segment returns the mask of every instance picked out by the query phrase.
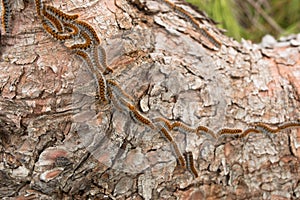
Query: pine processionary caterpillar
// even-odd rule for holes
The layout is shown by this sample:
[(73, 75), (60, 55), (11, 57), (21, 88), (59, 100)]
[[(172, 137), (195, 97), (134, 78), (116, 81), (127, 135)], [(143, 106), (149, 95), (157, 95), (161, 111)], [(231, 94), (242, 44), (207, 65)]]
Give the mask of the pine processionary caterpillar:
[(78, 20), (76, 20), (76, 25), (77, 25), (86, 31), (90, 36), (95, 44), (95, 45), (99, 45), (101, 42), (101, 41), (96, 32), (92, 26), (86, 22)]
[(166, 141), (173, 142), (173, 138), (169, 132), (163, 127), (161, 127), (159, 131), (162, 133), (164, 138), (168, 140)]
[(214, 132), (208, 128), (204, 126), (201, 126), (201, 125), (197, 127), (196, 130), (196, 134), (199, 136), (200, 133), (204, 133), (208, 134), (214, 139), (216, 139), (217, 138)]
[(188, 152), (187, 151), (186, 156), (187, 169), (193, 174), (194, 178), (197, 178), (198, 177), (198, 173), (194, 165), (194, 161), (192, 152)]
[(69, 39), (70, 39), (73, 37), (69, 34), (60, 34), (56, 33), (54, 29), (48, 22), (49, 21), (43, 21), (42, 23), (44, 30), (48, 33), (54, 38), (58, 40), (63, 41)]
[(219, 41), (208, 32), (209, 31), (205, 29), (207, 28), (201, 27), (203, 28), (199, 28), (200, 32), (204, 37), (208, 39), (210, 43), (211, 43), (218, 49), (220, 49), (221, 45), (221, 42)]
[[(176, 157), (180, 165), (181, 165), (184, 169), (186, 165), (184, 157), (178, 147), (173, 138), (166, 128), (164, 126), (158, 125), (157, 125), (159, 130), (163, 135), (163, 136), (171, 145), (174, 151)], [(161, 117), (159, 117), (154, 119), (155, 122), (164, 122), (167, 127), (171, 127), (171, 125), (168, 120), (165, 119)]]
[(110, 101), (113, 103), (114, 107), (121, 111), (123, 111), (122, 107), (123, 107), (116, 98), (113, 93), (112, 89), (108, 86), (107, 89), (107, 95)]
[(40, 18), (41, 16), (42, 5), (41, 0), (35, 0), (35, 4), (37, 13)]
[(93, 64), (87, 53), (83, 52), (85, 51), (77, 50), (75, 53), (79, 56), (87, 63), (90, 73), (94, 76), (97, 83), (97, 90), (99, 93), (99, 97), (101, 102), (105, 104), (107, 104), (108, 101), (106, 96), (107, 90), (106, 82), (105, 79), (102, 74), (98, 72), (95, 70), (95, 66), (93, 66)]
[(253, 128), (249, 128), (245, 130), (244, 130), (242, 134), (239, 135), (239, 138), (243, 138), (247, 136), (248, 134), (253, 133), (262, 133), (258, 130)]
[(131, 104), (126, 102), (127, 106), (131, 112), (132, 116), (133, 117), (135, 121), (139, 122), (143, 125), (147, 125), (148, 126), (152, 129), (155, 129), (155, 127), (151, 121), (147, 118), (141, 114), (139, 112), (134, 105)]
[(73, 15), (67, 14), (52, 6), (48, 5), (46, 5), (45, 9), (50, 12), (58, 18), (64, 21), (73, 21), (77, 19), (78, 19), (79, 15), (75, 14)]
[(182, 8), (177, 6), (174, 7), (176, 13), (177, 13), (187, 20), (192, 24), (194, 28), (199, 29), (200, 25), (197, 20), (193, 19), (195, 18), (193, 17), (186, 11)]
[(73, 37), (77, 35), (79, 32), (79, 31), (78, 27), (71, 23), (65, 22), (63, 22), (64, 27), (69, 31), (71, 32), (68, 32), (69, 35)]
[(189, 127), (181, 122), (174, 122), (172, 125), (172, 126), (171, 130), (177, 130), (181, 132), (185, 132), (184, 133), (186, 132), (191, 133), (195, 132), (195, 129)]
[[(200, 31), (200, 32), (204, 37), (208, 39), (208, 41), (214, 45), (217, 49), (220, 49), (221, 46), (221, 42), (219, 41), (214, 37), (210, 34), (209, 33), (205, 28), (201, 26), (197, 20), (190, 14), (182, 8), (173, 3), (168, 0), (161, 0), (162, 2), (166, 4), (177, 13), (180, 15), (192, 24), (194, 28), (195, 28)], [(204, 46), (206, 46), (212, 49), (212, 48), (206, 45)]]
[(274, 134), (275, 134), (280, 130), (277, 128), (273, 128), (264, 123), (260, 122), (254, 124), (256, 128), (257, 129), (267, 134), (268, 135), (269, 133)]
[(96, 46), (97, 49), (95, 49), (95, 55), (96, 53), (95, 57), (99, 60), (100, 63), (103, 67), (105, 71), (103, 72), (106, 74), (112, 73), (113, 71), (112, 69), (108, 67), (107, 62), (107, 55), (105, 49), (100, 45), (98, 45), (98, 49)]
[(55, 27), (57, 31), (52, 31), (55, 32), (59, 32), (59, 33), (63, 32), (63, 27), (60, 21), (54, 16), (47, 12), (45, 8), (43, 8), (42, 13), (44, 17), (48, 18), (48, 19), (53, 26)]
[(180, 165), (184, 168), (186, 167), (186, 163), (184, 157), (179, 149), (177, 145), (173, 140), (171, 143), (171, 144), (173, 148), (175, 155), (176, 156), (178, 160)]
[(200, 24), (195, 20), (193, 16), (192, 16), (186, 11), (182, 8), (177, 6), (173, 3), (167, 0), (163, 0), (161, 1), (167, 4), (167, 5), (177, 13), (187, 20), (197, 29), (199, 28)]
[(81, 34), (85, 41), (84, 43), (79, 44), (75, 44), (70, 47), (70, 48), (74, 50), (75, 49), (81, 49), (85, 50), (89, 48), (91, 45), (91, 39), (89, 35), (85, 32), (81, 32), (80, 34)]
[(222, 136), (223, 135), (235, 135), (239, 134), (243, 132), (241, 129), (234, 129), (228, 128), (224, 128), (218, 131), (218, 135)]
[(116, 81), (109, 79), (108, 78), (107, 83), (111, 88), (112, 86), (113, 91), (118, 95), (122, 97), (131, 104), (133, 104), (134, 100), (129, 94), (125, 93)]
[(168, 122), (170, 121), (162, 117), (156, 117), (158, 118), (154, 118), (153, 121), (154, 123), (163, 122), (165, 127), (169, 130), (172, 130), (172, 126), (170, 122)]
[(279, 126), (278, 128), (281, 130), (283, 130), (291, 128), (299, 128), (300, 126), (300, 122), (289, 122), (285, 123)]
[(104, 75), (105, 73), (105, 67), (104, 69), (102, 63), (101, 65), (101, 60), (99, 59), (98, 50), (99, 47), (97, 47), (101, 45), (92, 45), (91, 51), (91, 55), (93, 55), (93, 61), (97, 63), (101, 66), (101, 70), (103, 73)]
[(9, 4), (9, 0), (2, 0), (2, 15), (1, 17), (2, 25), (4, 29), (5, 33), (9, 33), (11, 32), (10, 28), (11, 12), (12, 12)]
[(115, 108), (122, 112), (126, 111), (128, 113), (124, 113), (126, 114), (130, 113), (130, 112), (129, 108), (125, 105), (124, 104), (124, 99), (123, 101), (121, 100), (120, 102), (120, 96), (114, 94), (114, 92), (112, 88), (107, 81), (107, 91), (109, 99), (113, 104)]

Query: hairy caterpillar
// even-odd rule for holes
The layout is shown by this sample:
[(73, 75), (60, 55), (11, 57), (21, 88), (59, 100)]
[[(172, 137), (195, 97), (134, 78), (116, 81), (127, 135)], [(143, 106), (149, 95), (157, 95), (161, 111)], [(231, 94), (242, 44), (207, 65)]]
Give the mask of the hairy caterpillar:
[(92, 42), (90, 37), (86, 32), (82, 32), (81, 31), (80, 36), (81, 34), (84, 39), (84, 43), (76, 44), (72, 45), (70, 48), (74, 50), (75, 49), (80, 49), (84, 50), (88, 49), (91, 45)]
[(77, 19), (78, 19), (79, 15), (75, 14), (72, 15), (68, 14), (65, 13), (52, 6), (48, 5), (47, 6), (46, 4), (45, 9), (51, 13), (55, 16), (63, 21), (73, 21)]
[(195, 178), (199, 177), (198, 176), (198, 173), (194, 165), (194, 161), (192, 152), (186, 152), (186, 157), (187, 169), (192, 173)]
[(107, 96), (107, 90), (106, 81), (102, 74), (96, 71), (91, 60), (88, 55), (88, 54), (83, 51), (79, 50), (78, 49), (75, 53), (83, 59), (86, 63), (90, 71), (95, 78), (97, 83), (97, 89), (99, 93), (99, 97), (101, 102), (105, 104), (107, 104), (108, 101)]
[(249, 128), (245, 130), (244, 130), (242, 134), (239, 135), (240, 138), (246, 137), (248, 134), (253, 133), (262, 133), (258, 130), (253, 128)]
[(54, 16), (47, 12), (45, 8), (43, 8), (42, 11), (43, 16), (47, 18), (50, 22), (52, 24), (53, 24), (56, 29), (54, 32), (59, 32), (59, 33), (63, 32), (63, 26), (59, 20)]
[(5, 33), (9, 33), (11, 32), (10, 28), (10, 24), (11, 16), (12, 12), (9, 4), (9, 0), (2, 0), (2, 15), (1, 17), (2, 25), (4, 29)]
[(98, 45), (102, 42), (101, 41), (93, 27), (89, 24), (87, 22), (76, 20), (75, 22), (77, 26), (78, 26), (84, 30), (89, 34), (92, 39), (92, 41), (96, 44), (94, 45)]
[(65, 33), (60, 34), (55, 31), (54, 27), (50, 24), (49, 23), (48, 21), (43, 21), (42, 23), (44, 30), (48, 33), (54, 38), (58, 40), (63, 41), (69, 39), (73, 38), (72, 37), (72, 35), (68, 34), (63, 34)]

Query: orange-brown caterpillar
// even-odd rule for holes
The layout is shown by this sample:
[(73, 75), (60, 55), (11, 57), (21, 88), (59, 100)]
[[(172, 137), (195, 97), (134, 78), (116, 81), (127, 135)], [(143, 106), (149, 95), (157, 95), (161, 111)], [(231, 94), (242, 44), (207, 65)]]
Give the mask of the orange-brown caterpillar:
[(123, 98), (127, 101), (129, 102), (127, 103), (133, 104), (134, 100), (129, 94), (125, 93), (116, 81), (109, 79), (108, 78), (107, 83), (111, 88), (112, 86), (112, 90), (118, 95)]
[(164, 123), (164, 127), (165, 125), (168, 130), (172, 130), (172, 126), (169, 120), (166, 119), (162, 117), (156, 117), (158, 118), (154, 118), (153, 121), (155, 123), (159, 122), (163, 122)]
[(48, 5), (46, 5), (45, 9), (50, 12), (58, 18), (64, 21), (73, 21), (75, 20), (80, 16), (76, 14), (73, 15), (67, 14), (63, 12), (52, 6)]
[(254, 124), (256, 129), (260, 130), (265, 133), (267, 134), (272, 133), (270, 134), (275, 134), (280, 130), (277, 128), (273, 128), (266, 124), (262, 122), (258, 122)]
[[(168, 0), (160, 0), (164, 3), (165, 3), (172, 9), (177, 13), (180, 15), (192, 24), (194, 28), (195, 28), (200, 31), (200, 32), (204, 37), (208, 39), (208, 41), (214, 45), (217, 49), (220, 49), (221, 45), (222, 45), (221, 42), (211, 35), (205, 28), (201, 26), (197, 20), (189, 13), (182, 8), (177, 6), (177, 5), (173, 3)], [(210, 47), (209, 45), (204, 45), (214, 50), (216, 49)]]
[(76, 44), (72, 45), (71, 48), (71, 49), (75, 50), (73, 49), (81, 49), (85, 50), (89, 48), (90, 47), (92, 42), (90, 36), (85, 32), (81, 32), (80, 34), (82, 35), (85, 41), (84, 43)]
[(11, 29), (10, 31), (10, 24), (11, 14), (12, 12), (10, 7), (9, 2), (8, 0), (2, 0), (2, 14), (1, 19), (3, 28), (4, 28), (5, 33), (10, 33)]
[(242, 138), (247, 136), (248, 134), (253, 133), (262, 133), (258, 130), (253, 128), (249, 128), (244, 131), (243, 132), (243, 133), (239, 135), (239, 138)]
[(281, 125), (278, 127), (280, 130), (284, 130), (290, 128), (299, 128), (300, 126), (300, 122), (289, 122), (285, 123)]
[(200, 133), (204, 133), (208, 134), (214, 139), (216, 139), (216, 136), (214, 132), (208, 128), (204, 126), (201, 126), (201, 125), (197, 127), (196, 130), (196, 134), (199, 136)]
[(91, 73), (95, 78), (95, 79), (97, 82), (97, 89), (99, 93), (99, 97), (101, 102), (105, 104), (109, 103), (108, 102), (106, 94), (107, 94), (107, 90), (106, 81), (102, 74), (98, 72), (95, 70), (95, 66), (93, 66), (93, 64), (87, 53), (83, 52), (85, 51), (77, 50), (75, 53), (78, 55), (86, 62)]
[(163, 135), (169, 142), (173, 142), (173, 137), (171, 135), (166, 129), (162, 127), (162, 129), (161, 127), (159, 131), (163, 134)]
[(77, 25), (81, 28), (85, 30), (90, 36), (95, 44), (95, 45), (99, 45), (101, 42), (101, 41), (96, 32), (92, 26), (86, 22), (78, 20), (76, 20), (76, 25)]
[(179, 149), (177, 145), (173, 140), (171, 143), (171, 144), (175, 153), (176, 156), (178, 160), (180, 165), (184, 168), (186, 167), (186, 163), (184, 157)]
[(43, 8), (42, 11), (43, 16), (47, 18), (50, 22), (56, 29), (56, 30), (52, 32), (59, 32), (59, 33), (63, 32), (63, 27), (60, 21), (61, 20), (59, 20), (54, 16), (47, 12), (45, 8)]
[(194, 161), (192, 152), (186, 152), (186, 157), (187, 169), (193, 174), (194, 178), (197, 178), (198, 177), (198, 173), (194, 165)]
[(72, 37), (72, 35), (68, 34), (61, 34), (57, 33), (53, 27), (47, 22), (49, 21), (43, 21), (42, 23), (44, 30), (48, 33), (54, 38), (58, 40), (63, 41), (69, 39), (73, 38)]
[(221, 45), (222, 45), (220, 41), (215, 38), (215, 37), (210, 34), (206, 28), (202, 27), (198, 29), (200, 30), (200, 32), (204, 37), (208, 39), (208, 41), (214, 45), (217, 49), (220, 49)]
[(135, 106), (131, 104), (126, 102), (125, 104), (127, 104), (126, 106), (128, 107), (131, 112), (132, 116), (135, 120), (135, 121), (139, 122), (144, 125), (146, 125), (153, 129), (155, 129), (155, 128), (152, 122), (147, 118), (141, 114), (139, 112)]
[(112, 69), (108, 67), (107, 60), (107, 55), (105, 50), (102, 46), (98, 45), (98, 48), (95, 49), (95, 55), (96, 53), (95, 57), (99, 60), (100, 63), (103, 67), (105, 71), (104, 72), (105, 74), (112, 73), (113, 71)]
[(122, 112), (126, 111), (129, 112), (128, 106), (127, 108), (123, 103), (122, 104), (119, 100), (120, 96), (119, 98), (116, 94), (115, 95), (112, 88), (108, 81), (107, 82), (107, 95), (110, 101), (113, 103), (114, 107), (115, 108)]
[(65, 22), (63, 22), (63, 24), (66, 30), (67, 29), (69, 31), (68, 34), (73, 37), (77, 35), (79, 32), (79, 31), (78, 27), (71, 23)]
[(35, 0), (35, 4), (37, 13), (40, 18), (41, 15), (42, 5), (41, 0)]
[(181, 122), (174, 122), (172, 125), (172, 129), (184, 132), (188, 132), (191, 133), (195, 132), (195, 129), (189, 127)]
[(239, 134), (243, 132), (241, 129), (234, 129), (228, 128), (224, 128), (218, 131), (218, 135), (221, 135), (219, 136), (224, 135), (234, 135)]

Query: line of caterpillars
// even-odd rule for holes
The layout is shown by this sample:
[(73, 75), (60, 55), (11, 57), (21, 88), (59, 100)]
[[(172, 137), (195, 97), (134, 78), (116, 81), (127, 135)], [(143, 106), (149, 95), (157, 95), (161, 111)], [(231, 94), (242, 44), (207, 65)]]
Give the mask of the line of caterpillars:
[[(252, 124), (251, 127), (245, 130), (240, 129), (226, 128), (221, 129), (215, 133), (214, 131), (205, 126), (191, 127), (179, 121), (172, 122), (162, 117), (158, 117), (151, 119), (141, 113), (135, 103), (133, 98), (122, 89), (116, 81), (110, 79), (106, 79), (105, 75), (114, 71), (107, 66), (105, 49), (101, 45), (101, 41), (93, 27), (86, 22), (79, 20), (79, 15), (75, 14), (71, 15), (63, 12), (50, 5), (45, 5), (39, 0), (35, 0), (36, 10), (41, 21), (44, 29), (52, 38), (61, 41), (72, 39), (80, 42), (67, 47), (82, 59), (85, 63), (89, 71), (96, 81), (97, 92), (97, 96), (100, 104), (104, 106), (110, 104), (121, 111), (129, 114), (134, 121), (156, 132), (159, 132), (171, 146), (180, 166), (189, 170), (192, 175), (197, 179), (198, 173), (194, 164), (194, 160), (192, 152), (187, 152), (183, 154), (172, 135), (172, 131), (178, 131), (185, 134), (195, 134), (200, 137), (204, 136), (215, 142), (227, 136), (237, 135), (240, 138), (245, 137), (251, 133), (256, 134), (262, 133), (270, 135), (275, 134), (283, 130), (291, 128), (300, 128), (300, 120), (293, 122), (284, 123), (277, 126), (273, 126), (260, 122)], [(170, 1), (163, 0), (168, 3)]]

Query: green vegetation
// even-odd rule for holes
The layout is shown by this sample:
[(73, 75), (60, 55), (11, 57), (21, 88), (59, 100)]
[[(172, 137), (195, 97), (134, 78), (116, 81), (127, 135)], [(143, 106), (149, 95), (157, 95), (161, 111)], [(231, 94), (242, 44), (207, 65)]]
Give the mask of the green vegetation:
[(227, 30), (227, 35), (239, 40), (243, 38), (249, 39), (255, 42), (260, 42), (262, 37), (267, 34), (270, 34), (276, 37), (300, 32), (300, 0), (225, 0), (185, 0), (199, 7), (199, 9), (204, 11), (213, 19), (219, 23), (219, 27)]

